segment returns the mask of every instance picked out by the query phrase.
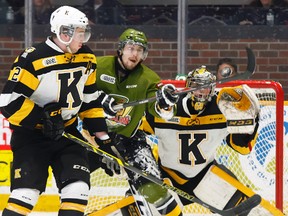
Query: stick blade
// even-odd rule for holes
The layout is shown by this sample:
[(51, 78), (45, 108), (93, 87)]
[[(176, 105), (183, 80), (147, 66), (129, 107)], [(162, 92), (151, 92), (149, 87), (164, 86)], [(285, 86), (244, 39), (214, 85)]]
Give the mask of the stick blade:
[(241, 214), (250, 212), (253, 208), (260, 204), (261, 200), (261, 196), (257, 194), (253, 195), (253, 196), (249, 198), (245, 201), (241, 203), (237, 206), (234, 209), (234, 214), (237, 215), (241, 215)]

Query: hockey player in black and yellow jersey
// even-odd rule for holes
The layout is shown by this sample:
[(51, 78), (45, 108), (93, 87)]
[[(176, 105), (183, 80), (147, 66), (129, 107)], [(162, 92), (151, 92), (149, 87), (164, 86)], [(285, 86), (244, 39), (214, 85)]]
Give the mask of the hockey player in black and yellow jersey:
[[(165, 120), (148, 115), (146, 116), (148, 124), (144, 124), (144, 130), (154, 133), (159, 138), (158, 149), (158, 155), (161, 172), (164, 178), (169, 178), (174, 186), (186, 192), (194, 195), (205, 202), (219, 209), (226, 209), (236, 205), (247, 196), (246, 195), (228, 184), (218, 172), (223, 170), (233, 176), (229, 170), (218, 164), (214, 160), (214, 156), (217, 147), (225, 138), (228, 145), (241, 154), (248, 154), (253, 149), (257, 136), (258, 120), (258, 116), (260, 109), (259, 101), (250, 88), (246, 85), (228, 88), (223, 88), (217, 95), (215, 92), (215, 83), (216, 77), (205, 68), (205, 65), (190, 72), (187, 77), (186, 83), (186, 87), (199, 87), (199, 89), (180, 97), (177, 103), (177, 112), (174, 117), (169, 120)], [(179, 197), (184, 205), (191, 204), (186, 199)], [(200, 88), (204, 85), (210, 85), (204, 88)]]
[(60, 210), (58, 215), (65, 216), (77, 216), (84, 215), (84, 210), (87, 203), (90, 180), (90, 173), (86, 148), (74, 143), (62, 136), (64, 130), (78, 137), (83, 138), (77, 129), (78, 117), (82, 119), (91, 134), (104, 141), (109, 141), (103, 109), (101, 103), (91, 98), (96, 98), (96, 58), (91, 49), (84, 44), (90, 39), (90, 32), (87, 16), (71, 6), (62, 6), (52, 13), (50, 22), (53, 35), (47, 38), (47, 40), (33, 47), (28, 48), (17, 57), (12, 66), (8, 80), (0, 97), (0, 105), (2, 114), (7, 118), (13, 131), (11, 142), (11, 147), (13, 154), (13, 163), (11, 181), (11, 194), (6, 207), (3, 212), (3, 216), (12, 216), (27, 215), (34, 208), (40, 194), (45, 191), (48, 174), (48, 167), (51, 166), (61, 198)]

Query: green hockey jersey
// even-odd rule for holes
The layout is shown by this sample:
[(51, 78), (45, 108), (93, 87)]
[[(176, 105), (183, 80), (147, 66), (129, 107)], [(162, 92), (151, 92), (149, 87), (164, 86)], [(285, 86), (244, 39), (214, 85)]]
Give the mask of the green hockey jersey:
[[(102, 57), (97, 57), (97, 77), (96, 81), (97, 89), (103, 91), (113, 97), (117, 103), (125, 103), (137, 100), (149, 98), (154, 97), (157, 90), (157, 86), (161, 81), (160, 77), (153, 71), (146, 66), (142, 64), (138, 65), (134, 70), (129, 72), (129, 74), (125, 79), (121, 81), (116, 72), (117, 68), (117, 56), (106, 56)], [(155, 102), (150, 102), (152, 103), (137, 105), (138, 106), (128, 107), (119, 111), (115, 117), (108, 117), (106, 121), (108, 126), (109, 130), (123, 135), (127, 137), (131, 137), (138, 128), (141, 122), (142, 117), (145, 113), (146, 109), (154, 115), (157, 115), (154, 108), (155, 106)]]

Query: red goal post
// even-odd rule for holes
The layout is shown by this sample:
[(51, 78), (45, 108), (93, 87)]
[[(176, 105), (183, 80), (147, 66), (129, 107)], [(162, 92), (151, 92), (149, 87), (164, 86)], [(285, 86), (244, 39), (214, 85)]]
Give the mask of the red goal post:
[[(253, 89), (269, 89), (273, 90), (269, 93), (267, 92), (263, 92), (263, 96), (270, 94), (273, 94), (273, 97), (269, 98), (271, 103), (275, 108), (276, 112), (275, 113), (275, 144), (276, 142), (275, 163), (275, 206), (282, 211), (288, 213), (287, 199), (284, 206), (284, 179), (285, 169), (287, 173), (287, 166), (284, 170), (284, 134), (283, 130), (284, 120), (284, 92), (280, 83), (274, 81), (260, 80), (237, 80), (217, 85), (217, 88), (221, 88), (226, 86), (235, 86), (239, 85), (246, 84)], [(185, 80), (162, 80), (162, 84), (166, 84), (170, 83), (174, 85), (179, 89), (184, 88), (185, 86)], [(257, 97), (261, 100), (262, 98)], [(275, 93), (270, 93), (273, 91)]]

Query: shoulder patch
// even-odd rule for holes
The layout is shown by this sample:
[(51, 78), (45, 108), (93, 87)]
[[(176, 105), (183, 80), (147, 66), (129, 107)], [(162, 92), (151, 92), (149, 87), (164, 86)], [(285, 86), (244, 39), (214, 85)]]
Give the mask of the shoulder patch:
[(43, 62), (42, 62), (44, 66), (48, 66), (52, 65), (57, 64), (57, 62), (56, 57), (49, 57), (51, 58), (47, 58), (43, 59)]
[(112, 84), (115, 84), (115, 79), (116, 81), (115, 77), (110, 76), (105, 74), (102, 74), (100, 77), (100, 81), (101, 79), (104, 83), (105, 82)]
[(37, 49), (34, 47), (29, 47), (27, 48), (26, 48), (22, 55), (21, 56), (21, 57), (26, 58), (29, 53), (31, 53)]

